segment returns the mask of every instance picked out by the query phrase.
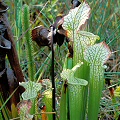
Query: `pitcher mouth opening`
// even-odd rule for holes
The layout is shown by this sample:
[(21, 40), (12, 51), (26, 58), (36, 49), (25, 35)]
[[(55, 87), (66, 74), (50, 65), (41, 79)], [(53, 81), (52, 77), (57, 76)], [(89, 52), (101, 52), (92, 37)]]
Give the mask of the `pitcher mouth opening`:
[(5, 12), (10, 8), (2, 2), (0, 2), (0, 14)]

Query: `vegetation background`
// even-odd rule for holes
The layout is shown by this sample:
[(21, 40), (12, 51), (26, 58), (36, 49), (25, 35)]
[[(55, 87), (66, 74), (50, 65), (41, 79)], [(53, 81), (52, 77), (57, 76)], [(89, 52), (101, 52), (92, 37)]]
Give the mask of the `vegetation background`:
[[(107, 62), (108, 68), (105, 72), (110, 72), (105, 74), (105, 78), (107, 82), (108, 78), (111, 82), (111, 86), (105, 85), (102, 96), (100, 109), (99, 116), (100, 119), (112, 120), (114, 116), (113, 115), (116, 106), (120, 107), (119, 101), (119, 97), (117, 97), (117, 102), (115, 105), (112, 101), (108, 88), (112, 87), (115, 89), (120, 83), (120, 1), (118, 0), (86, 0), (89, 4), (91, 8), (91, 14), (90, 18), (88, 22), (87, 30), (95, 34), (100, 36), (101, 39), (98, 42), (104, 41), (109, 45), (112, 52), (114, 52), (114, 53), (111, 58)], [(27, 54), (26, 49), (26, 42), (24, 37), (25, 37), (22, 24), (22, 15), (24, 3), (28, 5), (30, 9), (30, 19), (29, 21), (31, 25), (30, 30), (34, 29), (36, 26), (43, 25), (48, 29), (50, 25), (54, 23), (58, 14), (67, 14), (71, 7), (71, 1), (69, 0), (15, 0), (6, 0), (5, 3), (9, 6), (8, 15), (11, 27), (13, 32), (20, 63), (23, 72), (26, 80), (30, 79), (29, 78), (28, 71), (28, 61), (26, 57)], [(33, 50), (34, 48), (33, 57), (33, 62), (35, 66), (35, 72), (34, 77), (35, 81), (43, 79), (50, 79), (51, 77), (50, 70), (51, 72), (51, 52), (47, 46), (45, 47), (39, 47), (34, 41), (33, 44)], [(62, 80), (60, 76), (63, 66), (67, 51), (68, 51), (67, 45), (64, 41), (64, 44), (60, 47), (57, 46), (55, 52), (55, 76), (57, 91), (56, 89), (57, 95), (57, 109), (59, 109), (59, 100), (61, 89), (61, 84)], [(15, 4), (19, 3), (19, 5), (18, 6)]]

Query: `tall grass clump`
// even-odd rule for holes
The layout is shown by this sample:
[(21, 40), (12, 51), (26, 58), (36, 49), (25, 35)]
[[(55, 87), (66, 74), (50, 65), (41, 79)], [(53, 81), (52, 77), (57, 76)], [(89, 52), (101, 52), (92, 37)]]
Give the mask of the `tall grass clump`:
[[(14, 32), (15, 30), (14, 34), (15, 33), (16, 40), (19, 40), (17, 39), (21, 36), (22, 32), (22, 0), (16, 0), (14, 1), (15, 7), (14, 11), (15, 21), (15, 25)], [(17, 41), (17, 45), (18, 56), (20, 57), (20, 55), (22, 51), (21, 52), (22, 48), (21, 50), (22, 46), (21, 48), (22, 42), (20, 41), (21, 40)]]

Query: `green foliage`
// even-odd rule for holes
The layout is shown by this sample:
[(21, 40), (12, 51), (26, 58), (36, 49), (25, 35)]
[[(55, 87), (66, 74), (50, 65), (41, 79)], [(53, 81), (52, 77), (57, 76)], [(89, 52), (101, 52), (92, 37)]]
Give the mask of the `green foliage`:
[(2, 115), (3, 115), (5, 119), (10, 119), (11, 115), (9, 112), (8, 108), (5, 106), (7, 102), (8, 101), (4, 102), (4, 101), (1, 94), (0, 95), (0, 107), (1, 105), (0, 110), (0, 119), (3, 120)]
[[(98, 43), (100, 44), (96, 44), (87, 48), (85, 52), (85, 57), (86, 61), (88, 61), (90, 65), (90, 73), (89, 88), (89, 92), (88, 109), (88, 119), (96, 120), (98, 117), (99, 108), (101, 96), (104, 82), (103, 79), (104, 81), (104, 67), (103, 65), (108, 58), (110, 56), (111, 52), (108, 48), (108, 46), (104, 43)], [(95, 112), (92, 111), (96, 110), (95, 111)]]
[(64, 85), (67, 85), (66, 81), (64, 81), (61, 91), (61, 95), (60, 106), (60, 120), (64, 120), (62, 119), (67, 120), (68, 120), (68, 103), (69, 105), (68, 100), (68, 90), (67, 86)]
[[(109, 57), (111, 53), (111, 52), (108, 47), (105, 43), (95, 44), (96, 39), (99, 39), (99, 37), (89, 32), (81, 31), (84, 27), (86, 25), (86, 21), (89, 17), (90, 11), (89, 5), (85, 2), (84, 1), (81, 5), (71, 10), (68, 15), (66, 15), (63, 19), (63, 25), (62, 23), (63, 28), (67, 31), (69, 37), (72, 39), (73, 43), (73, 52), (74, 50), (73, 59), (73, 65), (77, 64), (79, 61), (83, 61), (83, 65), (78, 69), (76, 74), (74, 75), (78, 78), (73, 77), (73, 73), (72, 70), (67, 70), (62, 72), (61, 77), (67, 80), (68, 82), (69, 105), (69, 109), (68, 111), (70, 115), (70, 120), (79, 119), (80, 119), (84, 120), (86, 116), (86, 111), (88, 111), (88, 115), (87, 116), (89, 120), (96, 120), (98, 119), (98, 115), (100, 102), (103, 86), (104, 74), (104, 70), (103, 65)], [(81, 80), (84, 84), (86, 79), (88, 83), (88, 87), (82, 87)], [(82, 103), (83, 101), (84, 99), (84, 104)], [(87, 97), (88, 99), (88, 104), (87, 101)]]
[[(16, 39), (17, 41), (18, 39), (22, 33), (22, 0), (15, 0), (15, 8), (14, 12), (15, 16), (15, 31), (14, 29), (15, 33)], [(20, 58), (20, 52), (22, 52), (21, 49), (21, 44), (22, 46), (21, 41), (18, 41), (17, 44), (18, 55)]]
[[(16, 108), (13, 109), (13, 111), (10, 111), (7, 107), (6, 105), (7, 103), (13, 95), (17, 90), (19, 88), (16, 88), (13, 92), (7, 99), (6, 101), (3, 100), (1, 92), (0, 95), (0, 104), (1, 108), (0, 106), (0, 112), (2, 112), (5, 119), (10, 119), (12, 117), (16, 117), (17, 116), (16, 113), (17, 115)], [(14, 110), (14, 114), (13, 112)], [(12, 108), (12, 105), (11, 106)]]
[[(50, 70), (51, 52), (46, 47), (40, 48), (35, 44), (30, 42), (26, 45), (27, 41), (24, 41), (23, 37), (28, 35), (27, 39), (31, 40), (31, 36), (29, 32), (31, 32), (30, 28), (42, 24), (48, 28), (55, 21), (55, 17), (60, 13), (67, 13), (71, 6), (69, 0), (50, 0), (52, 1), (44, 0), (39, 0), (41, 1), (35, 0), (6, 0), (6, 2), (10, 9), (9, 8), (8, 14), (11, 26), (14, 33), (15, 38), (17, 47), (18, 54), (20, 59), (20, 63), (25, 77), (25, 79), (36, 80), (38, 81), (44, 78), (50, 78)], [(89, 45), (93, 45), (100, 36), (100, 40), (96, 42), (98, 43), (104, 40), (110, 46), (113, 51), (119, 51), (114, 54), (114, 60), (109, 64), (113, 65), (113, 71), (105, 72), (105, 76), (110, 78), (113, 86), (119, 85), (120, 83), (119, 74), (120, 76), (119, 69), (119, 64), (118, 62), (120, 54), (120, 44), (119, 40), (120, 32), (119, 17), (120, 13), (119, 8), (120, 4), (119, 0), (116, 1), (112, 0), (86, 0), (89, 4), (92, 11), (88, 22), (86, 30), (91, 32), (82, 31), (84, 30), (78, 32), (77, 36), (72, 36), (72, 40), (73, 38), (75, 43), (74, 46), (74, 59), (66, 57), (66, 61), (65, 58), (67, 51), (65, 43), (59, 50), (55, 48), (55, 74), (56, 74), (55, 78), (61, 81), (60, 74), (62, 70), (64, 61), (66, 63), (63, 69), (71, 69), (81, 60), (84, 64), (76, 71), (75, 76), (84, 79), (89, 80), (89, 74), (93, 73), (94, 76), (97, 71), (94, 71), (98, 68), (90, 66), (86, 59), (84, 61), (84, 51)], [(119, 101), (117, 98), (116, 101), (110, 99), (107, 86), (105, 86), (102, 96), (104, 97), (100, 100), (101, 105), (99, 111), (99, 119), (106, 119), (115, 117), (113, 111), (118, 112)], [(60, 110), (60, 120), (68, 120), (68, 111), (69, 107), (68, 100), (69, 99), (68, 93), (69, 89), (62, 86), (62, 92)], [(80, 26), (82, 22), (76, 23), (76, 22), (80, 16), (84, 16), (85, 14), (79, 15), (76, 11), (76, 19), (70, 19), (74, 22), (68, 27), (73, 27), (75, 32)], [(28, 22), (27, 22), (21, 26), (21, 16), (23, 19), (22, 11), (24, 15), (24, 4), (29, 5), (27, 6), (29, 13), (26, 12), (28, 18)], [(4, 107), (2, 107), (2, 115), (3, 113), (6, 120), (10, 116), (5, 106), (7, 101), (2, 103)], [(90, 94), (96, 94), (101, 97), (100, 88), (94, 91), (95, 87), (100, 83), (96, 82), (92, 89), (93, 89)], [(28, 55), (30, 54), (26, 49), (30, 49), (32, 55), (26, 57), (26, 50)], [(96, 107), (91, 105), (93, 104), (89, 104), (89, 111), (90, 109)], [(119, 97), (119, 92), (116, 90), (115, 96)], [(95, 102), (94, 97), (90, 97), (90, 101)], [(90, 87), (94, 80), (91, 76)], [(35, 69), (38, 70), (35, 72), (30, 72), (31, 69)], [(59, 101), (59, 97), (60, 93), (59, 93), (56, 99)], [(69, 32), (68, 31), (69, 35), (73, 35), (73, 32)], [(28, 24), (29, 25), (24, 30), (24, 26)], [(89, 72), (89, 67), (94, 70)], [(103, 73), (104, 71), (101, 66), (101, 73)], [(37, 20), (33, 24), (34, 19), (37, 18)], [(32, 57), (36, 58), (34, 59), (27, 59)], [(32, 52), (34, 46), (35, 52)], [(36, 103), (38, 102), (38, 99), (35, 99)], [(85, 93), (87, 96), (87, 88)], [(80, 44), (79, 49), (77, 44)], [(57, 112), (59, 115), (59, 108)], [(29, 28), (28, 32), (25, 31)], [(35, 63), (36, 67), (32, 64)], [(30, 26), (30, 23), (34, 25)], [(102, 86), (102, 80), (100, 85)], [(64, 82), (63, 85), (67, 85)], [(45, 7), (43, 6), (47, 3)], [(69, 24), (71, 22), (66, 22)], [(78, 42), (79, 38), (81, 40)], [(84, 98), (84, 103), (86, 101)], [(98, 111), (94, 109), (93, 111)], [(91, 113), (89, 112), (89, 117)], [(74, 15), (74, 12), (71, 14)], [(33, 18), (34, 14), (35, 18)], [(72, 17), (70, 14), (70, 18)], [(95, 33), (93, 34), (89, 32)], [(90, 50), (86, 50), (86, 52), (88, 51)], [(83, 12), (82, 9), (81, 13)], [(87, 70), (87, 75), (86, 73)], [(1, 102), (1, 97), (0, 100)]]
[(29, 6), (25, 4), (24, 6), (23, 15), (23, 30), (25, 33), (26, 48), (27, 55), (28, 59), (28, 69), (29, 79), (32, 81), (34, 81), (34, 68), (35, 70), (34, 66), (33, 51), (33, 43), (31, 37), (30, 22), (30, 17)]
[[(43, 101), (45, 104), (46, 108), (46, 112), (51, 112), (52, 110), (52, 90), (50, 89), (44, 91), (44, 96)], [(48, 120), (53, 120), (53, 118), (52, 114), (48, 114), (48, 116), (47, 114)]]
[(68, 36), (74, 40), (74, 38), (75, 40), (74, 35), (76, 35), (76, 32), (80, 30), (81, 30), (82, 25), (84, 25), (86, 21), (89, 17), (90, 13), (90, 8), (88, 4), (84, 2), (81, 4), (81, 5), (71, 10), (70, 10), (69, 14), (64, 17), (64, 21), (62, 27), (66, 30), (68, 30)]
[[(67, 119), (67, 114), (66, 114), (69, 110), (70, 111), (70, 120), (77, 119), (75, 120), (79, 119), (83, 119), (84, 117), (84, 113), (79, 111), (84, 111), (84, 105), (83, 103), (84, 99), (84, 95), (82, 91), (86, 90), (85, 89), (85, 86), (89, 83), (85, 80), (81, 79), (75, 77), (74, 75), (75, 71), (84, 63), (79, 63), (75, 66), (70, 70), (71, 69), (66, 69), (62, 71), (61, 76), (63, 79), (67, 80), (68, 88), (65, 88), (68, 89), (68, 94), (69, 94), (68, 98), (66, 98), (67, 96), (67, 91), (66, 91), (64, 87), (65, 87), (65, 83), (62, 90), (64, 90), (64, 93), (61, 95), (63, 95), (62, 97), (61, 104), (67, 105), (65, 106), (63, 107), (63, 105), (61, 105), (62, 108), (60, 108), (65, 110), (62, 111), (62, 109), (60, 114), (60, 115), (64, 115), (62, 116), (61, 117), (62, 120), (64, 116), (65, 119)], [(69, 103), (69, 109), (67, 112), (67, 110), (68, 106), (67, 108), (68, 105), (67, 104)], [(79, 102), (76, 101), (80, 100), (79, 101)], [(65, 103), (62, 102), (64, 101)], [(68, 99), (70, 100), (67, 100)]]
[(40, 91), (42, 86), (41, 85), (40, 83), (37, 83), (30, 81), (26, 82), (19, 83), (19, 85), (24, 87), (25, 88), (25, 92), (22, 93), (22, 96), (23, 100), (35, 99), (37, 96), (38, 91)]
[[(30, 81), (26, 82), (23, 82), (19, 83), (19, 85), (24, 87), (25, 88), (25, 92), (22, 93), (22, 97), (24, 99), (21, 101), (27, 100), (31, 100), (32, 104), (31, 110), (31, 114), (36, 114), (37, 113), (36, 104), (37, 101), (36, 100), (38, 92), (40, 91), (42, 87), (40, 83), (37, 83)], [(25, 117), (26, 110), (24, 111), (24, 108), (21, 108), (22, 113), (23, 115), (22, 116)], [(26, 106), (26, 109), (27, 109), (30, 108)], [(21, 115), (21, 113), (19, 114)]]

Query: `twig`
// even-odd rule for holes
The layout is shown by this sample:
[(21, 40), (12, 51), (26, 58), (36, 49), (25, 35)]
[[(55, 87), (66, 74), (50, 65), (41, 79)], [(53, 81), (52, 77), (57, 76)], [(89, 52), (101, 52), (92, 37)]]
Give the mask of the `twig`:
[(114, 66), (110, 71), (111, 72), (118, 66), (120, 65), (120, 62)]

